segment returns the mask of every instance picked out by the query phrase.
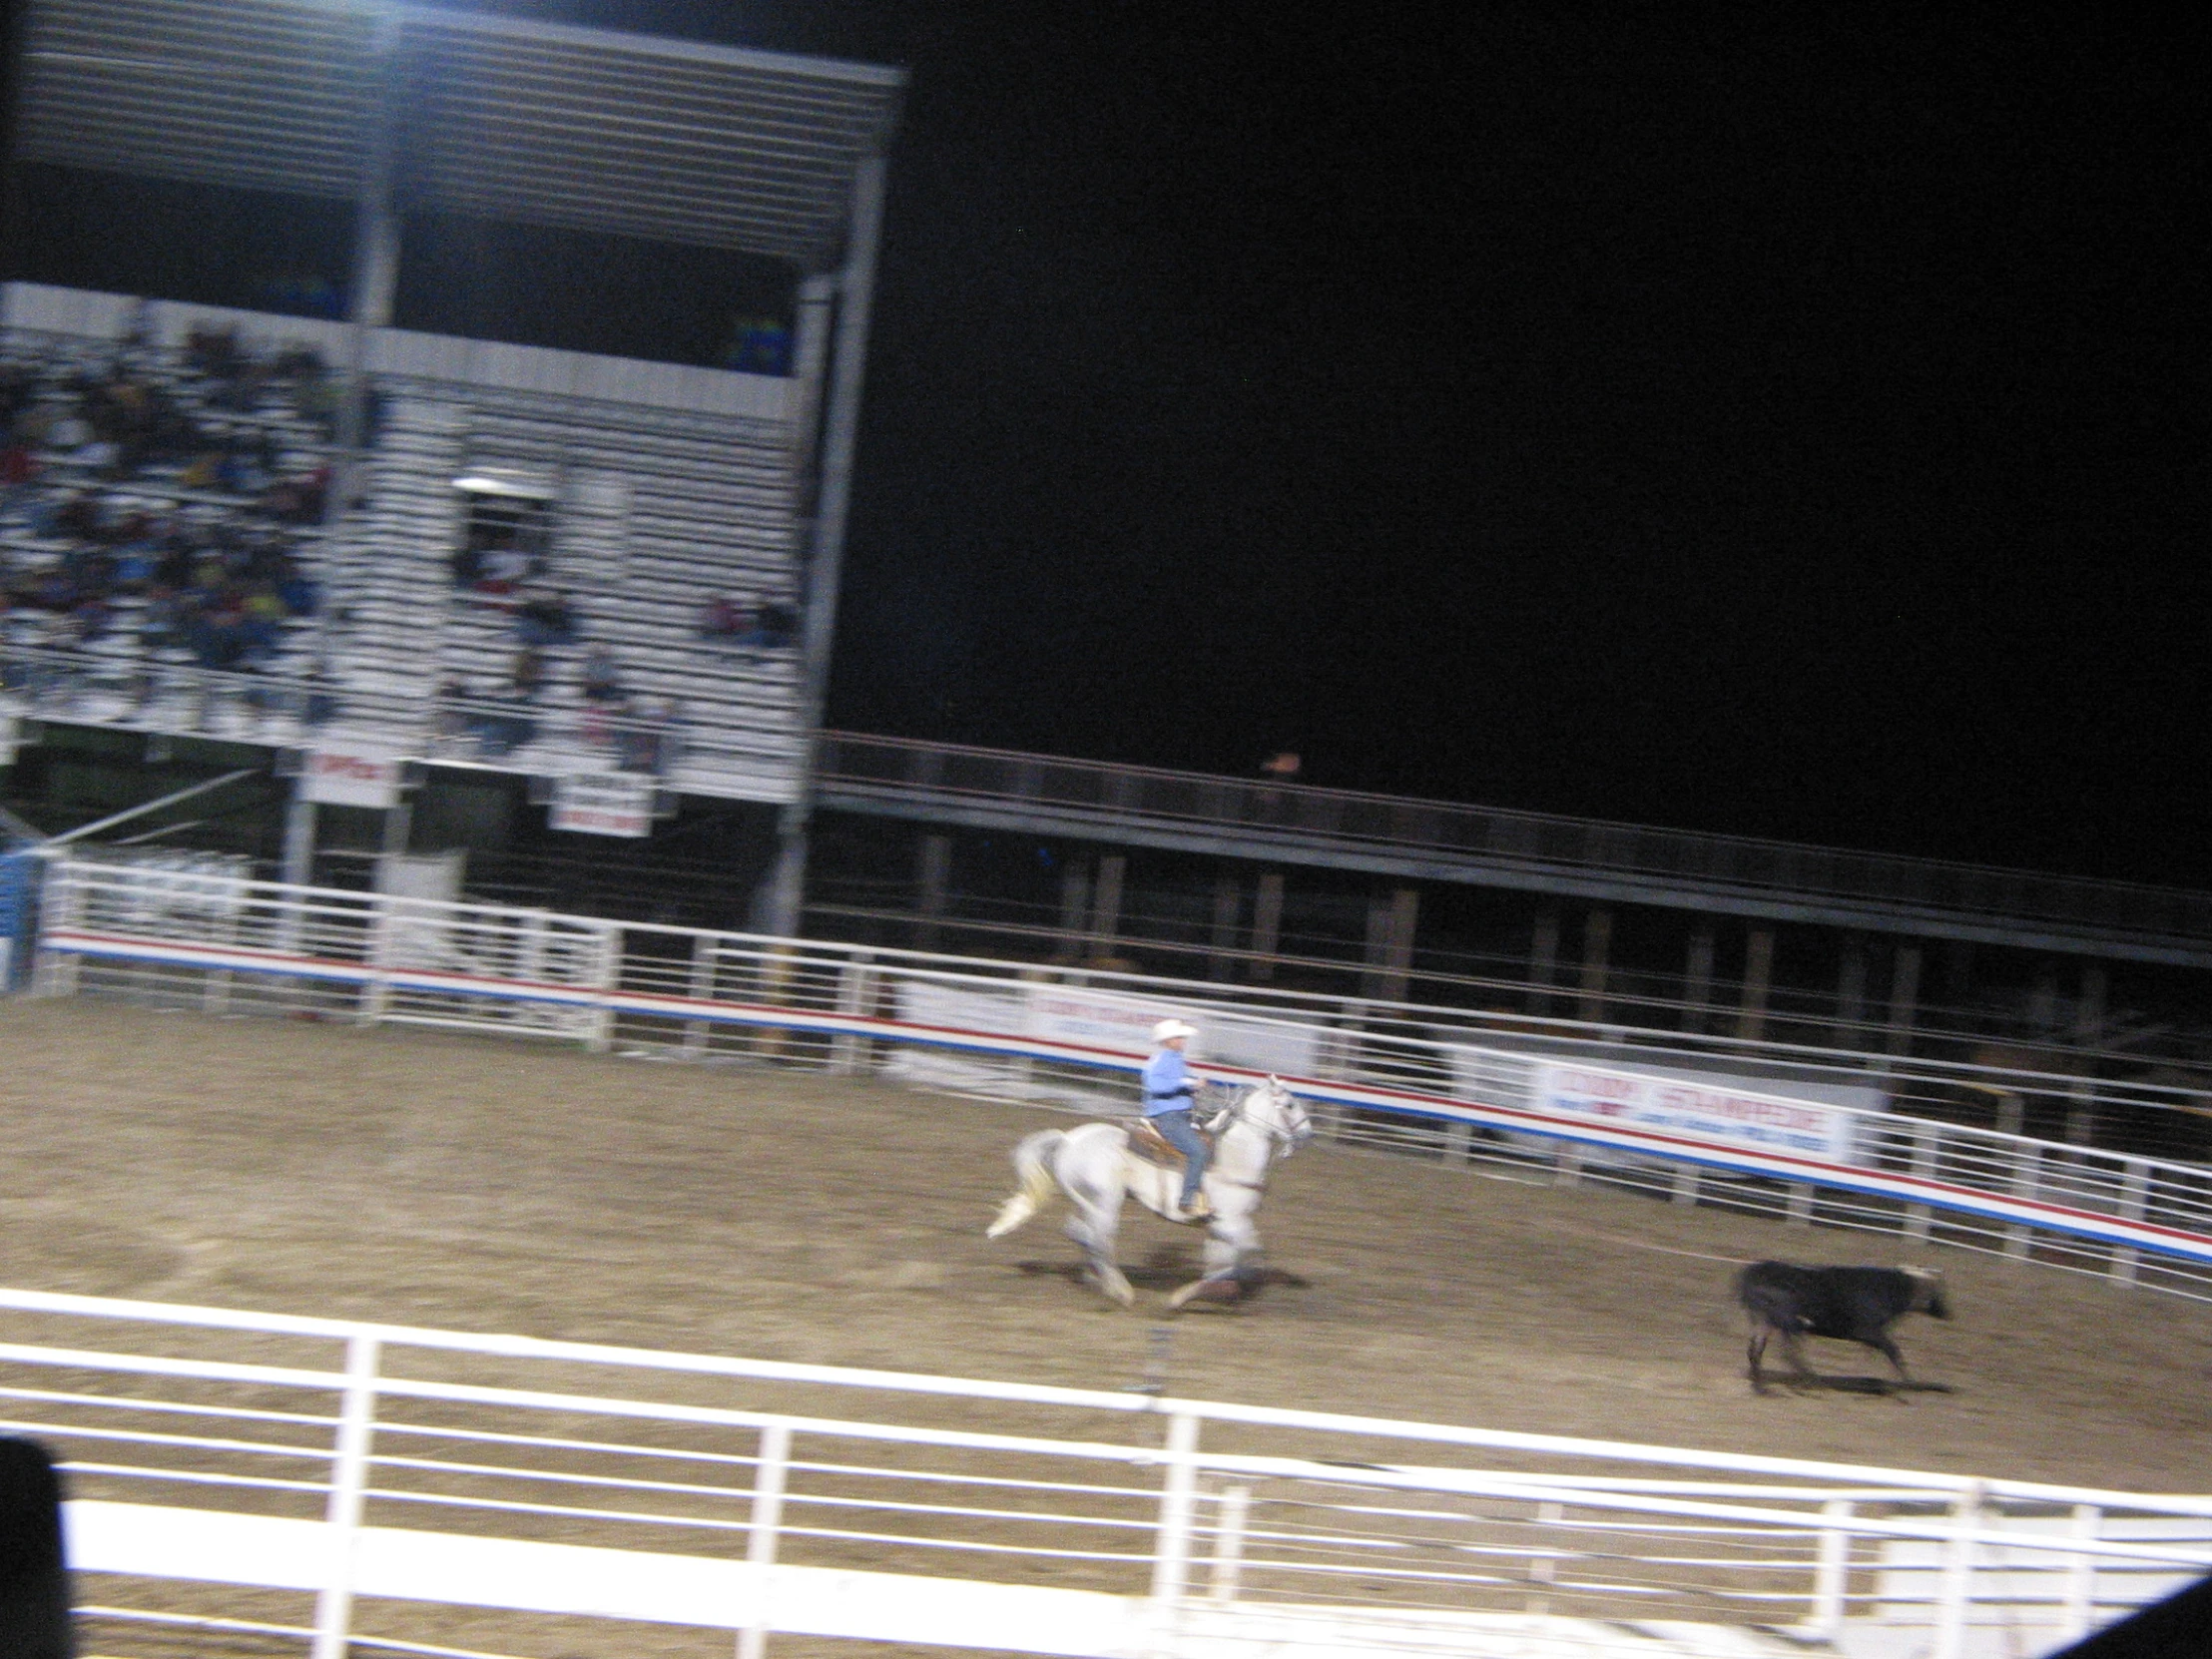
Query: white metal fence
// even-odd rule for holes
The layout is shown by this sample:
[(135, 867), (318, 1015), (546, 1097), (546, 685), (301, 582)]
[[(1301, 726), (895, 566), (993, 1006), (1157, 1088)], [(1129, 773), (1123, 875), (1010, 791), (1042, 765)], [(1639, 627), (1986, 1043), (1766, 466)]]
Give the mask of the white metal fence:
[(36, 983), (46, 994), (99, 993), (238, 1011), (316, 1011), (332, 1017), (564, 1037), (592, 1046), (876, 1073), (1089, 1111), (1109, 1108), (1142, 1057), (1144, 1028), (1165, 1008), (1204, 1013), (1207, 1070), (1224, 1080), (1276, 1071), (1314, 1103), (1334, 1139), (1529, 1180), (1631, 1186), (1671, 1200), (1979, 1249), (2212, 1300), (2212, 1169), (1883, 1112), (1823, 1108), (1827, 1119), (1849, 1118), (1848, 1150), (1813, 1153), (1562, 1112), (1540, 1088), (1545, 1054), (1505, 1047), (1465, 1013), (847, 946), (213, 877), (165, 898), (158, 873), (70, 860), (52, 867), (43, 896)]
[[(2158, 1496), (1585, 1440), (1144, 1395), (773, 1363), (0, 1290), (0, 1427), (53, 1445), (69, 1480), (72, 1559), (103, 1652), (151, 1627), (171, 1654), (194, 1632), (250, 1632), (332, 1659), (345, 1652), (480, 1653), (492, 1627), (504, 1653), (543, 1653), (549, 1627), (501, 1614), (627, 1621), (629, 1651), (653, 1651), (638, 1622), (736, 1631), (756, 1656), (772, 1630), (1064, 1655), (1299, 1656), (1489, 1651), (1560, 1655), (1757, 1655), (1850, 1631), (1856, 1653), (2032, 1654), (2180, 1586), (2212, 1563), (2212, 1497)], [(159, 1580), (259, 1591), (250, 1603), (207, 1592), (186, 1605)], [(467, 1613), (473, 1649), (452, 1646), (455, 1612)]]

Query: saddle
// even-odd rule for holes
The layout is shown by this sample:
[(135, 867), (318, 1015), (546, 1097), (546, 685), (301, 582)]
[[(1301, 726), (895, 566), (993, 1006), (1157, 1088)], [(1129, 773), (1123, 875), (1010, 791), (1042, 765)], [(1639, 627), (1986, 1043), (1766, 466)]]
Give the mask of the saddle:
[[(1161, 1168), (1180, 1175), (1185, 1166), (1185, 1155), (1165, 1139), (1147, 1118), (1139, 1118), (1128, 1133), (1128, 1150), (1136, 1156)], [(1202, 1129), (1198, 1133), (1210, 1150), (1215, 1144), (1215, 1136)]]

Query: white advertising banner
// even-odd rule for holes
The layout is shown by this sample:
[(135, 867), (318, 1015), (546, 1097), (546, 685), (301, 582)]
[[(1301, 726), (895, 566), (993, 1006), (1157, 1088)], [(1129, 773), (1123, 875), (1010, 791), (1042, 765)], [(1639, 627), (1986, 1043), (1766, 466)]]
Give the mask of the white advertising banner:
[(401, 781), (401, 759), (385, 751), (351, 746), (310, 751), (304, 758), (301, 788), (302, 799), (319, 804), (388, 809), (399, 804)]
[(1181, 1010), (1166, 1001), (1060, 986), (1033, 986), (1030, 992), (1028, 1034), (1041, 1038), (1141, 1058), (1151, 1052), (1151, 1029), (1156, 1022), (1178, 1014)]
[(627, 837), (645, 837), (652, 832), (655, 784), (650, 776), (614, 773), (565, 775), (557, 780), (548, 826), (553, 830)]
[(1161, 1018), (1180, 1017), (1197, 1027), (1199, 1034), (1190, 1045), (1190, 1058), (1202, 1071), (1207, 1062), (1284, 1075), (1303, 1075), (1311, 1070), (1316, 1034), (1309, 1028), (1189, 1006), (1169, 1000), (1059, 986), (1037, 986), (1031, 989), (1029, 1035), (1143, 1058), (1152, 1050), (1151, 1029)]
[(1010, 986), (1002, 990), (986, 987), (941, 984), (923, 980), (901, 981), (896, 988), (898, 1017), (901, 1022), (939, 1030), (980, 1032), (1001, 1035), (1022, 1035), (1025, 1019), (1025, 987)]
[(1743, 1091), (1721, 1082), (1704, 1082), (1547, 1062), (1536, 1069), (1535, 1109), (1548, 1114), (1764, 1151), (1792, 1153), (1844, 1164), (1853, 1160), (1855, 1114), (1841, 1106)]

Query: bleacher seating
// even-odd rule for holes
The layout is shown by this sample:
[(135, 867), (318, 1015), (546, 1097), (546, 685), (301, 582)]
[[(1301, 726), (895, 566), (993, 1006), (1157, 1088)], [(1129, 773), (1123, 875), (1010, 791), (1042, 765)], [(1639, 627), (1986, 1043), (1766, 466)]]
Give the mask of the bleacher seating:
[[(365, 492), (359, 510), (328, 536), (318, 518), (278, 523), (254, 491), (208, 488), (184, 455), (164, 454), (124, 471), (85, 465), (77, 435), (51, 412), (119, 366), (178, 408), (207, 442), (271, 457), (274, 479), (312, 489), (327, 465), (335, 377), (310, 365), (335, 359), (341, 338), (328, 324), (12, 285), (0, 358), (48, 410), (17, 470), (36, 469), (0, 498), (0, 585), (22, 600), (8, 614), (12, 643), (66, 646), (70, 670), (12, 677), (17, 695), (68, 699), (75, 717), (161, 725), (171, 694), (188, 688), (202, 727), (279, 741), (325, 723), (411, 753), (551, 774), (636, 762), (617, 720), (586, 708), (577, 673), (589, 647), (612, 650), (632, 717), (665, 737), (672, 711), (679, 738), (657, 747), (671, 785), (692, 792), (775, 801), (789, 794), (799, 747), (796, 645), (711, 643), (698, 630), (706, 601), (727, 594), (750, 606), (798, 604), (797, 532), (784, 382), (717, 374), (406, 335), (385, 337)], [(109, 625), (84, 642), (39, 586), (65, 567), (85, 569), (84, 545), (55, 526), (56, 502), (89, 486), (111, 514), (140, 510), (233, 540), (272, 543), (327, 602), (299, 605), (243, 664), (223, 664), (186, 641), (150, 649), (140, 641), (148, 584), (111, 584)], [(574, 641), (541, 648), (546, 683), (523, 713), (510, 694), (518, 641), (511, 595), (483, 596), (456, 586), (453, 567), (465, 502), (454, 480), (476, 468), (527, 468), (548, 479), (556, 501), (546, 587), (566, 591), (579, 626)], [(258, 364), (288, 347), (294, 374), (241, 392), (195, 367), (183, 346), (194, 330), (229, 329)], [(485, 742), (503, 726), (522, 743)], [(458, 678), (469, 697), (437, 696)], [(322, 700), (310, 719), (309, 675)], [(250, 670), (237, 684), (215, 670)]]

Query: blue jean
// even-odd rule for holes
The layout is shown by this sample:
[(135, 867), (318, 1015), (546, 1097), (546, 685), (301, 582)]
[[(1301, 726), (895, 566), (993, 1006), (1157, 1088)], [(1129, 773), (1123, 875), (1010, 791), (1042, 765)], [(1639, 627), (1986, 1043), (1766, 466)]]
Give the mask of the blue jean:
[(1201, 1193), (1201, 1184), (1210, 1160), (1210, 1150), (1194, 1126), (1190, 1108), (1181, 1108), (1149, 1115), (1149, 1122), (1168, 1142), (1185, 1155), (1185, 1173), (1179, 1208), (1188, 1211)]

